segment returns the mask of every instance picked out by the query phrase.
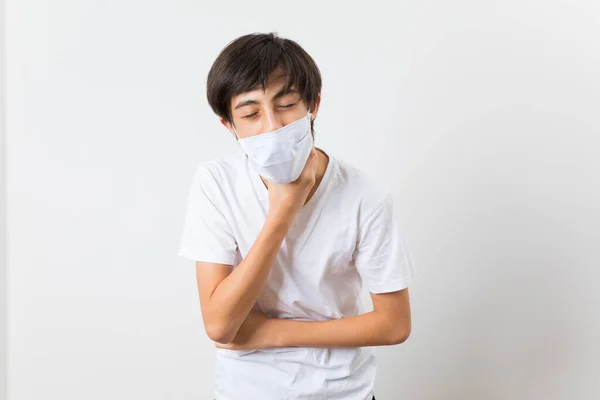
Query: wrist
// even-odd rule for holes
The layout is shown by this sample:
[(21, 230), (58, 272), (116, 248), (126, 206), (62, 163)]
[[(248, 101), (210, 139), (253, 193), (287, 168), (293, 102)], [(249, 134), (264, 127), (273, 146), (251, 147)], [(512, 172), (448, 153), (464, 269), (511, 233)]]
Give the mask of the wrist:
[(280, 206), (276, 208), (269, 208), (267, 214), (267, 222), (278, 228), (283, 228), (287, 233), (287, 229), (292, 225), (296, 215), (296, 212), (293, 207), (289, 206)]
[(274, 318), (270, 318), (269, 323), (270, 323), (269, 330), (270, 334), (269, 339), (268, 338), (270, 347), (282, 347), (289, 346), (285, 339), (285, 324), (286, 320), (282, 319)]

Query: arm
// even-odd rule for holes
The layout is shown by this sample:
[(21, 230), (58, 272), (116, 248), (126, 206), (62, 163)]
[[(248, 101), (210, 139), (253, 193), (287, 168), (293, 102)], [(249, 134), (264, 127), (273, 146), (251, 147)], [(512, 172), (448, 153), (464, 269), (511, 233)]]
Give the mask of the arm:
[(249, 314), (262, 291), (276, 256), (291, 225), (302, 208), (315, 182), (316, 152), (314, 147), (299, 178), (294, 182), (287, 184), (268, 183), (269, 207), (266, 220), (261, 231), (242, 262), (234, 270), (231, 265), (201, 262), (196, 263), (197, 281), (205, 330), (211, 339), (220, 343), (228, 343), (232, 341)]
[(407, 340), (411, 332), (411, 315), (408, 288), (388, 293), (375, 294), (371, 293), (374, 309), (370, 312), (356, 316), (326, 321), (298, 321), (286, 319), (269, 318), (257, 311), (252, 310), (234, 340), (227, 344), (217, 344), (217, 347), (232, 349), (259, 349), (269, 347), (288, 347), (292, 346), (311, 347), (348, 347), (381, 346), (399, 344)]
[(272, 326), (277, 335), (276, 346), (331, 347), (355, 347), (392, 345), (399, 344), (407, 340), (411, 332), (411, 318), (408, 288), (390, 293), (370, 294), (375, 310), (360, 315), (328, 321), (310, 321), (276, 320)]
[(254, 304), (263, 288), (277, 253), (290, 225), (290, 218), (270, 214), (267, 219), (255, 242), (242, 262), (232, 272), (232, 265), (196, 262), (196, 275), (203, 319), (206, 331), (209, 337), (216, 342), (225, 343), (230, 342), (233, 338)]

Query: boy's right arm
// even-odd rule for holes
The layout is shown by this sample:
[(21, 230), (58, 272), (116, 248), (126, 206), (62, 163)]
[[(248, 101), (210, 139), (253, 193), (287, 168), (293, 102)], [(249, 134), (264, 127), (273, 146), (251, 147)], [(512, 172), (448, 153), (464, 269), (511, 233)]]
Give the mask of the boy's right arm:
[(232, 340), (262, 291), (266, 280), (269, 274), (276, 255), (289, 228), (291, 218), (287, 217), (281, 218), (272, 217), (267, 219), (254, 244), (240, 264), (234, 270), (231, 265), (196, 262), (196, 275), (203, 319), (207, 334), (213, 341), (221, 343), (228, 343)]
[(289, 184), (277, 184), (269, 182), (269, 210), (263, 227), (248, 253), (235, 269), (230, 265), (212, 263), (196, 262), (196, 275), (203, 319), (207, 334), (214, 342), (229, 343), (234, 339), (237, 332), (256, 302), (264, 286), (282, 242), (304, 203), (315, 182), (316, 160), (316, 150), (313, 149), (303, 171), (297, 180)]

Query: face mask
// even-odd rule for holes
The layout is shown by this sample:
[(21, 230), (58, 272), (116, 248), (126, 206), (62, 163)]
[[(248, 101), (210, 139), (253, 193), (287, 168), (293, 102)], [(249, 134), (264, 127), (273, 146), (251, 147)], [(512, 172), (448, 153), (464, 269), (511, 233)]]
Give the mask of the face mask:
[(276, 183), (289, 183), (298, 179), (305, 165), (313, 146), (313, 140), (310, 130), (310, 111), (307, 115), (277, 130), (243, 139), (238, 139), (238, 142), (248, 157), (252, 168), (268, 181)]

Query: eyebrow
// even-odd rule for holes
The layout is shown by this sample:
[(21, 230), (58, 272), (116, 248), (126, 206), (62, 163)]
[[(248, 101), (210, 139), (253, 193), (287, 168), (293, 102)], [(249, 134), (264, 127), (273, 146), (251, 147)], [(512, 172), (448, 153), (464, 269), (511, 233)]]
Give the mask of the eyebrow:
[[(299, 94), (300, 93), (296, 90), (291, 88), (282, 88), (274, 97), (273, 95), (273, 100), (275, 100), (288, 94), (293, 93)], [(259, 102), (255, 100), (251, 99), (248, 99), (237, 104), (234, 108), (234, 110), (236, 110), (240, 108), (245, 106), (259, 104)]]

